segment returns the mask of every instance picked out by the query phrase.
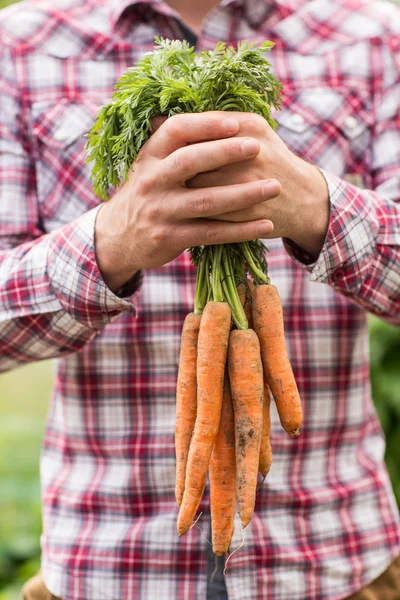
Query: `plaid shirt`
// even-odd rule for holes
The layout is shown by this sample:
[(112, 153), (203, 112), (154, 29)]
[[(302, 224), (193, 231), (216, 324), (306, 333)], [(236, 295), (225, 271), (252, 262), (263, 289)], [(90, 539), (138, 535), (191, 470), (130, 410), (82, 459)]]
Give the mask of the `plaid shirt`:
[[(44, 525), (42, 542), (44, 578), (50, 591), (66, 600), (204, 600), (206, 593), (206, 538), (209, 522), (209, 494), (206, 488), (199, 525), (179, 540), (176, 531), (174, 432), (176, 382), (180, 334), (184, 317), (192, 308), (195, 274), (187, 254), (130, 282), (125, 292), (115, 296), (105, 285), (97, 267), (94, 250), (94, 221), (100, 204), (92, 190), (84, 152), (84, 135), (92, 125), (98, 106), (109, 100), (115, 80), (153, 46), (154, 34), (180, 39), (188, 34), (177, 14), (161, 2), (121, 0), (104, 4), (99, 0), (33, 0), (2, 11), (0, 20), (0, 366), (4, 370), (49, 357), (59, 359), (41, 462)], [(259, 489), (254, 517), (246, 530), (244, 547), (232, 557), (225, 577), (229, 600), (332, 600), (348, 596), (382, 572), (400, 551), (398, 515), (383, 459), (384, 441), (370, 396), (366, 311), (400, 322), (400, 152), (400, 16), (397, 8), (364, 0), (238, 0), (222, 2), (205, 21), (197, 48), (210, 50), (218, 40), (272, 40), (277, 44), (270, 56), (274, 71), (284, 84), (284, 101), (277, 132), (293, 151), (322, 168), (330, 188), (331, 215), (325, 243), (315, 264), (280, 239), (268, 242), (270, 275), (282, 295), (289, 352), (304, 406), (304, 425), (300, 438), (293, 442), (280, 428), (275, 410), (272, 416), (273, 466), (264, 485)], [(241, 531), (237, 520), (232, 548), (240, 544)]]

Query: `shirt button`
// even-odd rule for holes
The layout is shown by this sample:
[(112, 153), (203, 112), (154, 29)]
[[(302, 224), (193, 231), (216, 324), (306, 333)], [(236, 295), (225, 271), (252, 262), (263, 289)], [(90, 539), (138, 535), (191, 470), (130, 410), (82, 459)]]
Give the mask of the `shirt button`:
[(291, 120), (292, 124), (296, 126), (300, 126), (304, 124), (305, 120), (303, 116), (299, 114), (296, 113), (292, 115)]
[(64, 129), (59, 128), (54, 134), (54, 136), (53, 136), (56, 141), (61, 142), (66, 141), (68, 138), (68, 132)]
[(344, 270), (339, 268), (340, 269), (335, 270), (332, 277), (333, 279), (333, 281), (337, 282), (341, 281), (344, 277), (345, 273)]
[(357, 119), (356, 118), (352, 116), (348, 116), (345, 121), (345, 125), (349, 130), (353, 130), (357, 127), (358, 123)]

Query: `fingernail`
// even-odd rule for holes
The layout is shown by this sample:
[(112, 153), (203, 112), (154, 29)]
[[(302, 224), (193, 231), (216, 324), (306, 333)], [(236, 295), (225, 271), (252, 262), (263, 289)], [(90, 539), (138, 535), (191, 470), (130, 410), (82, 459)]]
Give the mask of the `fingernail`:
[(274, 227), (272, 222), (268, 220), (264, 220), (259, 226), (259, 237), (261, 237), (270, 233), (273, 231)]
[(226, 118), (222, 123), (223, 127), (227, 132), (228, 133), (235, 133), (237, 132), (239, 128), (239, 124), (237, 120), (233, 118)]
[(277, 196), (280, 192), (280, 188), (279, 183), (273, 180), (266, 182), (263, 187), (262, 192), (264, 197)]
[(246, 155), (251, 156), (257, 154), (259, 150), (259, 145), (257, 141), (251, 138), (246, 140), (242, 143), (242, 149)]

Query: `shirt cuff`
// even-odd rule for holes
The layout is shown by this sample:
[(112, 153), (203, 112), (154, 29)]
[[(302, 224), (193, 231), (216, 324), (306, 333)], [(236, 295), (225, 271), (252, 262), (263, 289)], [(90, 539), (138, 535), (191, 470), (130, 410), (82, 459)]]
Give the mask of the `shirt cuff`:
[(100, 273), (95, 256), (94, 235), (96, 215), (101, 206), (97, 206), (83, 215), (73, 222), (50, 234), (50, 241), (47, 259), (47, 269), (52, 289), (65, 311), (78, 321), (95, 330), (100, 330), (108, 323), (123, 312), (130, 312), (136, 314), (133, 296), (142, 283), (142, 272), (138, 271), (115, 295), (107, 286)]
[(312, 281), (328, 283), (334, 287), (350, 293), (358, 292), (368, 274), (369, 262), (375, 251), (379, 230), (379, 221), (372, 192), (361, 189), (347, 182), (320, 169), (328, 185), (330, 204), (330, 218), (325, 241), (318, 257), (313, 263), (307, 254), (289, 240), (284, 240), (286, 250), (295, 262), (310, 272)]

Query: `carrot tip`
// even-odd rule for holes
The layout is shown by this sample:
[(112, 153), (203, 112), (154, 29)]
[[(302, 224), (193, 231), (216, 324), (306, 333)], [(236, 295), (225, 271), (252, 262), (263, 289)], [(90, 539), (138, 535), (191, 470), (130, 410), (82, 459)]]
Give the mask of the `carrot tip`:
[(300, 429), (298, 428), (297, 428), (293, 430), (288, 432), (289, 434), (292, 438), (296, 438), (299, 437), (300, 433)]
[(265, 481), (266, 477), (266, 475), (263, 475), (263, 476), (262, 480), (257, 487), (257, 490), (261, 488)]

